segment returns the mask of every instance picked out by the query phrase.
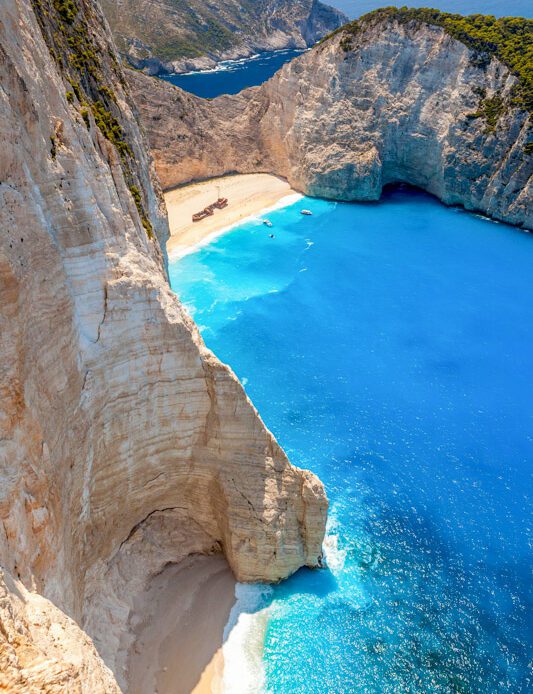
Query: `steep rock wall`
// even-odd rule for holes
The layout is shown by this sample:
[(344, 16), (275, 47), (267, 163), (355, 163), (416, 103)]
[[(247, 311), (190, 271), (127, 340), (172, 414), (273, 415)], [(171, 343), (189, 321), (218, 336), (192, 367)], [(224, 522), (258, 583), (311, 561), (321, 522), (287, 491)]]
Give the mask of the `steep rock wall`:
[(203, 0), (175, 0), (169, 3), (162, 0), (102, 0), (102, 5), (121, 52), (133, 66), (153, 74), (211, 68), (219, 61), (247, 57), (259, 52), (309, 46), (347, 21), (347, 17), (341, 12), (317, 0), (217, 0), (207, 3)]
[(0, 562), (0, 687), (12, 691), (114, 692), (115, 678), (98, 657), (90, 638), (124, 687), (129, 613), (134, 594), (166, 563), (179, 560), (189, 552), (224, 552), (238, 580), (279, 580), (304, 565), (319, 563), (327, 505), (322, 485), (313, 475), (293, 467), (265, 427), (233, 373), (206, 349), (195, 326), (167, 285), (164, 250), (168, 229), (164, 205), (103, 16), (93, 0), (76, 0), (73, 4), (46, 0), (14, 0), (0, 10)]
[[(230, 97), (221, 97), (209, 102), (190, 96), (165, 83), (132, 73), (128, 77), (149, 138), (163, 186), (168, 188), (198, 178), (233, 172), (270, 172), (285, 178), (298, 190), (311, 195), (346, 201), (379, 199), (384, 185), (403, 181), (427, 190), (447, 204), (456, 204), (529, 229), (533, 228), (533, 157), (530, 150), (533, 134), (528, 113), (512, 103), (512, 90), (517, 78), (496, 58), (480, 60), (476, 53), (440, 28), (416, 21), (403, 24), (389, 18), (364, 24), (348, 46), (343, 31), (286, 65), (266, 84)], [(491, 128), (483, 117), (473, 117), (480, 107), (481, 94), (488, 98), (498, 95), (509, 104)]]

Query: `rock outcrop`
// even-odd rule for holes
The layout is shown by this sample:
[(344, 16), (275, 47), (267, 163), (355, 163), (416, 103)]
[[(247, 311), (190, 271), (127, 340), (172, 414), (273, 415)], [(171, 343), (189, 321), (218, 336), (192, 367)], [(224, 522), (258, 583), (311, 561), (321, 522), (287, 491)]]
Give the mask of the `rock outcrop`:
[[(269, 172), (286, 178), (295, 189), (310, 195), (345, 201), (377, 200), (386, 184), (405, 182), (424, 189), (449, 205), (459, 205), (529, 229), (533, 228), (533, 132), (527, 110), (512, 98), (517, 79), (498, 58), (477, 52), (441, 28), (418, 20), (404, 22), (390, 15), (376, 15), (359, 22), (355, 30), (342, 30), (282, 68), (273, 78), (260, 87), (210, 101), (201, 100), (159, 80), (132, 73), (128, 76), (149, 139), (163, 186), (168, 188), (195, 179), (232, 172)], [(481, 108), (491, 100), (505, 107), (496, 109), (489, 124)]]
[(0, 689), (12, 692), (113, 692), (127, 680), (128, 621), (132, 600), (152, 574), (192, 552), (224, 552), (237, 578), (244, 581), (277, 581), (304, 565), (319, 564), (327, 504), (322, 485), (312, 474), (293, 467), (262, 422), (233, 373), (205, 348), (197, 329), (167, 285), (164, 249), (168, 228), (163, 201), (103, 15), (93, 0), (14, 0), (0, 9), (0, 565)]
[(162, 0), (102, 0), (102, 5), (121, 52), (133, 66), (152, 74), (212, 68), (221, 60), (244, 58), (260, 52), (292, 48), (306, 48), (346, 22), (347, 18), (343, 13), (317, 0), (217, 0), (207, 3), (202, 0), (180, 0), (169, 3)]

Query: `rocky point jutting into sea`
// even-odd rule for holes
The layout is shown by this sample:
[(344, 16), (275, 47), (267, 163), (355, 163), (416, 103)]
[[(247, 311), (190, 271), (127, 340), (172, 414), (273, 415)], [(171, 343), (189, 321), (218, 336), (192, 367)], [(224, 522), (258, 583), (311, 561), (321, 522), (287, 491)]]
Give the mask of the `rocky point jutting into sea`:
[[(149, 140), (162, 184), (166, 189), (193, 180), (228, 173), (270, 172), (286, 178), (294, 188), (309, 195), (347, 201), (378, 200), (385, 185), (402, 181), (423, 189), (450, 205), (459, 205), (529, 229), (533, 228), (533, 131), (530, 120), (531, 98), (530, 72), (513, 69), (501, 57), (511, 52), (498, 50), (498, 46), (469, 35), (468, 30), (447, 24), (446, 15), (429, 11), (382, 10), (369, 15), (339, 31), (308, 52), (286, 65), (264, 85), (207, 102), (163, 82), (129, 70), (128, 77)], [(512, 63), (517, 66), (532, 34), (533, 21), (509, 19), (508, 35), (515, 36), (521, 31), (524, 43), (513, 46)]]
[(102, 5), (121, 54), (135, 67), (151, 74), (213, 68), (219, 61), (247, 57), (260, 52), (311, 46), (325, 35), (349, 20), (342, 12), (317, 0), (219, 0), (209, 3), (199, 0), (190, 0), (170, 3), (159, 0), (102, 0)]
[(222, 552), (240, 581), (278, 581), (304, 565), (319, 564), (328, 503), (322, 485), (312, 474), (292, 466), (263, 423), (232, 372), (205, 347), (197, 329), (168, 286), (165, 257), (168, 226), (160, 188), (135, 117), (135, 110), (102, 13), (94, 0), (18, 0), (2, 4), (0, 30), (0, 336), (0, 689), (12, 692), (114, 692), (125, 686), (127, 655), (133, 641), (127, 624), (132, 603), (155, 573), (192, 553)]
[(298, 191), (339, 200), (377, 200), (386, 184), (405, 181), (425, 189), (449, 204), (457, 204), (532, 229), (530, 95), (519, 70), (490, 44), (485, 49), (424, 15), (385, 10), (347, 27), (287, 66), (264, 86), (207, 102), (139, 73), (124, 73), (97, 0), (13, 0), (0, 7), (0, 689), (11, 692), (116, 692), (128, 688), (127, 664), (135, 641), (130, 621), (134, 603), (162, 568), (196, 554), (224, 554), (238, 581), (279, 581), (302, 567), (320, 565), (327, 510), (325, 491), (316, 476), (293, 466), (264, 425), (234, 374), (205, 347), (197, 328), (168, 286), (165, 248), (168, 224), (159, 182), (136, 117), (138, 106), (163, 187), (231, 172), (269, 172), (285, 177)]

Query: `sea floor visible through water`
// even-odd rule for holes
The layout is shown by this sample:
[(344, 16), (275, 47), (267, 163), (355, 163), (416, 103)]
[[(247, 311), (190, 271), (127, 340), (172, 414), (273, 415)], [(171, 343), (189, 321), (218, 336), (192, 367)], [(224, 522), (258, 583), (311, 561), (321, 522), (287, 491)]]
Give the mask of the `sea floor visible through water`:
[[(388, 191), (377, 204), (340, 204), (308, 198), (270, 213), (272, 230), (254, 219), (170, 265), (171, 284), (199, 325), (208, 346), (235, 370), (264, 420), (296, 465), (314, 470), (325, 483), (331, 504), (326, 546), (327, 570), (302, 570), (279, 586), (237, 586), (237, 601), (224, 634), (225, 692), (290, 694), (436, 692), (531, 692), (531, 466), (533, 459), (533, 308), (530, 298), (533, 257), (533, 238), (529, 234), (458, 209), (447, 208), (423, 193), (405, 188)], [(299, 214), (304, 206), (314, 213), (310, 218)]]

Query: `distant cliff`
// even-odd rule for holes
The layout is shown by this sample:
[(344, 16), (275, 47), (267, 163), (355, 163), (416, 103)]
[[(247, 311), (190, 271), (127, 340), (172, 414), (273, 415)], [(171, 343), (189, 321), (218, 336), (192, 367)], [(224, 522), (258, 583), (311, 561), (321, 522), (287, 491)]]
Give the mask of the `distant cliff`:
[(160, 188), (136, 118), (130, 94), (102, 13), (94, 0), (13, 0), (0, 8), (0, 691), (107, 694), (127, 688), (126, 660), (133, 639), (127, 624), (132, 604), (154, 574), (191, 553), (223, 552), (238, 579), (277, 581), (303, 566), (319, 564), (327, 507), (323, 487), (312, 474), (292, 466), (261, 420), (232, 371), (207, 350), (197, 329), (168, 285), (163, 251), (169, 229)]
[[(495, 24), (495, 19), (461, 21), (438, 12), (387, 10), (375, 12), (340, 30), (312, 50), (287, 64), (263, 86), (247, 90), (238, 95), (205, 102), (159, 80), (132, 73), (128, 74), (164, 187), (171, 187), (190, 180), (232, 172), (270, 172), (284, 177), (297, 189), (311, 195), (340, 200), (377, 200), (385, 184), (407, 182), (434, 194), (448, 205), (459, 205), (526, 228), (533, 229), (533, 133), (530, 117), (532, 88), (527, 53), (533, 28), (533, 21), (508, 19)], [(480, 24), (479, 34), (488, 38), (476, 39), (475, 23)]]
[(289, 48), (305, 48), (346, 22), (347, 18), (343, 13), (316, 0), (217, 0), (208, 3), (203, 0), (174, 0), (170, 3), (163, 0), (102, 0), (102, 5), (121, 52), (133, 66), (154, 74), (161, 72), (175, 72), (213, 67), (220, 60), (247, 57), (258, 52)]

